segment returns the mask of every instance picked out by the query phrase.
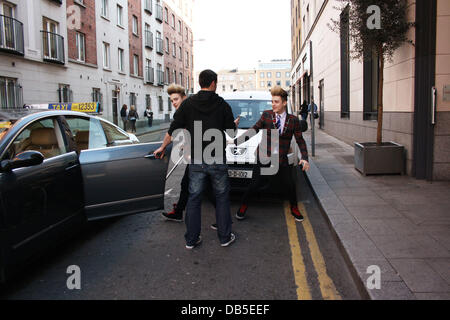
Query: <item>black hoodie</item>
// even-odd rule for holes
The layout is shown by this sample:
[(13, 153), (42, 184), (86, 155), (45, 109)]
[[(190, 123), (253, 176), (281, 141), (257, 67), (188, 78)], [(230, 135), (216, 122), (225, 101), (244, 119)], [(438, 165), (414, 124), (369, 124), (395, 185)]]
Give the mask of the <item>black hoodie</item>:
[[(176, 129), (187, 129), (191, 136), (191, 151), (192, 159), (194, 159), (194, 151), (195, 145), (202, 141), (202, 154), (205, 149), (213, 141), (203, 141), (203, 137), (205, 132), (210, 129), (217, 129), (221, 132), (223, 147), (225, 151), (226, 145), (226, 141), (224, 131), (228, 129), (236, 130), (232, 110), (228, 103), (214, 92), (201, 90), (197, 94), (190, 97), (185, 100), (174, 114), (174, 119), (168, 132), (171, 136)], [(202, 137), (196, 137), (194, 135), (194, 122), (200, 121), (202, 125)], [(224, 151), (222, 161), (226, 160)], [(203, 164), (203, 159), (195, 159), (200, 160)]]

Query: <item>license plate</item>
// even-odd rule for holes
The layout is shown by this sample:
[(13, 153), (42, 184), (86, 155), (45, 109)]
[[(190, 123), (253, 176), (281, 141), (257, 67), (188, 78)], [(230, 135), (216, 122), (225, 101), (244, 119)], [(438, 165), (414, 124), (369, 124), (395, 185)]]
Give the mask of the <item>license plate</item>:
[(229, 177), (232, 178), (238, 178), (251, 179), (252, 177), (252, 171), (240, 170), (228, 170)]

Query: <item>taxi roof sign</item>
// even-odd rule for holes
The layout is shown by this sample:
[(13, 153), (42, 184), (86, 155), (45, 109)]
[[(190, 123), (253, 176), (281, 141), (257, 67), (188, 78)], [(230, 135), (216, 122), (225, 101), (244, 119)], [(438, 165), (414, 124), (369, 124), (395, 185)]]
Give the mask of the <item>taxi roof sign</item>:
[(64, 103), (42, 104), (38, 104), (26, 105), (25, 108), (43, 110), (53, 110), (70, 111), (74, 111), (88, 113), (99, 113), (99, 102), (89, 102), (87, 103)]

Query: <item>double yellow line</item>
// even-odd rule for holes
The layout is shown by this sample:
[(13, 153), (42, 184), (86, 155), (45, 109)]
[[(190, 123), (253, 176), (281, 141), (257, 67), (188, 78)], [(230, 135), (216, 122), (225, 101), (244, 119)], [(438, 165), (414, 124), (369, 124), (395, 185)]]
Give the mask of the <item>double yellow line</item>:
[[(306, 210), (302, 203), (298, 203), (300, 211), (301, 211), (305, 218), (302, 224), (304, 228), (312, 261), (317, 274), (322, 297), (326, 300), (340, 300), (341, 298), (331, 278), (328, 276), (324, 259), (319, 247)], [(302, 248), (299, 242), (299, 240), (296, 223), (290, 212), (290, 205), (285, 201), (284, 209), (292, 257), (292, 262), (294, 274), (295, 282), (297, 286), (297, 294), (298, 300), (311, 300), (311, 290), (308, 283), (306, 275), (306, 269), (302, 253)]]

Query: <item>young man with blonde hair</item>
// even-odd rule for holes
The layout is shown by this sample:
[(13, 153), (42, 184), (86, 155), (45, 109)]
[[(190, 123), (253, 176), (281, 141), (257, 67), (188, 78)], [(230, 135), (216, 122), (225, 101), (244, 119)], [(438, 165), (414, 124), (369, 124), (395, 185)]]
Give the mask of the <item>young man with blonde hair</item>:
[[(302, 155), (302, 159), (299, 164), (303, 167), (303, 171), (309, 170), (308, 155), (306, 144), (303, 138), (299, 119), (295, 116), (287, 113), (287, 103), (288, 93), (282, 88), (277, 86), (271, 90), (272, 98), (272, 110), (267, 110), (263, 112), (259, 121), (254, 125), (252, 129), (242, 135), (252, 137), (251, 131), (255, 134), (260, 130), (267, 130), (267, 149), (268, 157), (273, 152), (278, 152), (279, 156), (279, 169), (276, 174), (276, 178), (282, 181), (281, 186), (284, 186), (282, 193), (288, 197), (290, 203), (291, 213), (294, 217), (296, 221), (303, 221), (303, 217), (298, 208), (295, 185), (292, 168), (288, 162), (288, 155), (292, 138), (294, 136)], [(241, 201), (241, 205), (236, 215), (237, 220), (244, 220), (248, 206), (248, 198), (257, 191), (264, 181), (264, 176), (261, 175), (261, 163), (258, 156), (258, 162), (253, 171), (252, 181), (243, 196)], [(277, 129), (279, 133), (279, 143), (277, 151), (271, 145), (271, 130)]]

